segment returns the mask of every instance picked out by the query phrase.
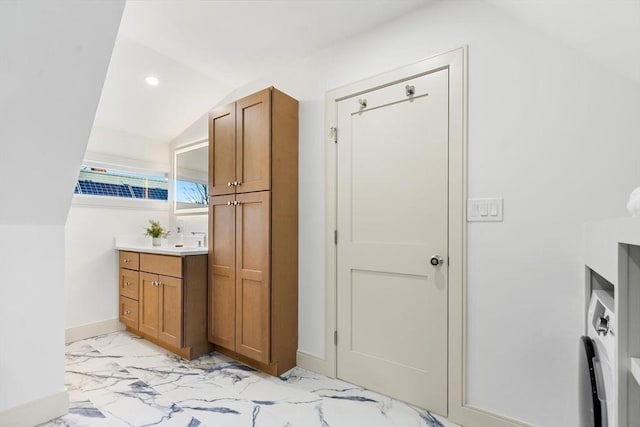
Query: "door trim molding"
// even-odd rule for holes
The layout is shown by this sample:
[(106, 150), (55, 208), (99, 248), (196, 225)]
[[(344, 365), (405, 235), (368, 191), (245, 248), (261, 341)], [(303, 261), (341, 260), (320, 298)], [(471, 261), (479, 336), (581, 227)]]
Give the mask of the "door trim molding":
[[(449, 253), (448, 316), (449, 325), (448, 340), (448, 417), (452, 422), (479, 427), (513, 427), (527, 425), (474, 407), (466, 403), (466, 285), (467, 281), (466, 255), (467, 141), (467, 46), (459, 48), (327, 92), (325, 98), (325, 180), (325, 351), (323, 363), (318, 359), (313, 361), (314, 368), (324, 374), (333, 377), (337, 375), (337, 359), (334, 332), (337, 327), (337, 302), (336, 298), (337, 274), (337, 256), (334, 234), (337, 224), (337, 150), (331, 130), (336, 124), (336, 102), (378, 88), (443, 69), (448, 69), (450, 81), (449, 92), (449, 203), (448, 222)], [(340, 137), (338, 128), (338, 142)]]

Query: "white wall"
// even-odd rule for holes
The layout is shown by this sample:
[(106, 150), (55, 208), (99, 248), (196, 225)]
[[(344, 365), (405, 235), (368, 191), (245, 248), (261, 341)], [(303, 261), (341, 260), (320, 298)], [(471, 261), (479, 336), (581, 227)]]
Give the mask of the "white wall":
[[(625, 205), (629, 192), (640, 183), (640, 87), (620, 68), (629, 62), (621, 58), (619, 64), (597, 62), (598, 55), (584, 55), (587, 45), (575, 50), (570, 39), (562, 39), (521, 20), (500, 7), (482, 1), (434, 2), (418, 12), (304, 59), (234, 92), (226, 99), (234, 99), (273, 84), (300, 100), (300, 290), (299, 349), (323, 357), (324, 287), (323, 255), (324, 233), (324, 95), (327, 90), (464, 45), (469, 45), (469, 186), (468, 197), (505, 197), (504, 223), (468, 224), (468, 341), (467, 392), (470, 404), (540, 426), (577, 427), (577, 373), (578, 337), (583, 331), (583, 280), (581, 224), (588, 220), (626, 215)], [(592, 30), (579, 22), (581, 4), (548, 19), (556, 19), (576, 32)], [(598, 33), (613, 41), (618, 36), (616, 18), (628, 23), (626, 7), (623, 14), (610, 14), (608, 20), (599, 22)], [(619, 52), (635, 64), (640, 51), (636, 38), (634, 51)], [(203, 119), (186, 131), (191, 135), (207, 132)]]
[[(0, 139), (3, 145), (3, 160), (0, 164), (0, 177), (4, 183), (13, 182), (16, 176), (22, 177), (18, 185), (0, 185), (0, 199), (8, 206), (20, 206), (21, 209), (0, 209), (0, 223), (33, 224), (64, 224), (79, 164), (85, 149), (102, 87), (122, 10), (125, 1), (85, 3), (68, 1), (52, 2), (37, 0), (30, 2), (0, 2), (0, 51), (2, 58), (0, 69), (0, 85), (2, 92), (0, 99)], [(37, 197), (25, 197), (25, 189), (37, 189)]]
[[(0, 161), (0, 201), (0, 267), (4, 276), (0, 290), (0, 421), (14, 415), (24, 423), (38, 423), (66, 411), (64, 384), (64, 226), (72, 195), (74, 184), (86, 145), (125, 1), (87, 3), (72, 1), (31, 1), (27, 2), (0, 2), (0, 88), (0, 140), (3, 146)], [(34, 410), (19, 410), (35, 400), (42, 405)]]
[(148, 219), (157, 219), (165, 226), (169, 225), (168, 203), (149, 202), (156, 209), (114, 207), (104, 206), (91, 206), (74, 203), (70, 210), (65, 230), (66, 238), (66, 278), (65, 283), (66, 329), (73, 328), (118, 318), (118, 270), (117, 253), (114, 247), (114, 239), (116, 235), (142, 236), (148, 223)]
[[(69, 338), (85, 336), (85, 331), (93, 331), (97, 323), (118, 319), (118, 276), (117, 253), (114, 248), (115, 235), (143, 236), (149, 219), (158, 219), (164, 227), (170, 227), (169, 214), (171, 204), (151, 201), (123, 200), (88, 196), (80, 197), (76, 196), (69, 212), (66, 224), (66, 278), (65, 282), (66, 316), (65, 323)], [(132, 171), (144, 171), (169, 172), (169, 143), (158, 141), (103, 127), (93, 127), (84, 160)]]
[[(85, 331), (102, 331), (95, 328), (96, 324), (118, 318), (118, 274), (117, 253), (114, 248), (115, 235), (143, 236), (149, 219), (157, 219), (165, 227), (172, 227), (169, 219), (170, 203), (112, 199), (88, 196), (75, 198), (66, 221), (66, 272), (65, 291), (66, 299), (66, 326), (69, 338), (85, 336)], [(104, 127), (93, 126), (84, 160), (136, 172), (152, 171), (169, 173), (170, 167), (170, 152), (168, 143)]]
[(118, 158), (125, 158), (134, 166), (142, 163), (141, 166), (157, 168), (167, 171), (169, 170), (169, 150), (168, 141), (161, 141), (155, 140), (142, 136), (132, 134), (114, 129), (104, 127), (94, 126), (91, 131), (87, 148), (89, 160), (101, 160), (107, 162), (111, 161), (118, 162)]
[(0, 225), (0, 256), (3, 279), (3, 284), (0, 288), (0, 374), (2, 379), (0, 389), (0, 420), (2, 411), (30, 401), (64, 391), (64, 322), (63, 318), (64, 296), (61, 290), (64, 277), (64, 226)]

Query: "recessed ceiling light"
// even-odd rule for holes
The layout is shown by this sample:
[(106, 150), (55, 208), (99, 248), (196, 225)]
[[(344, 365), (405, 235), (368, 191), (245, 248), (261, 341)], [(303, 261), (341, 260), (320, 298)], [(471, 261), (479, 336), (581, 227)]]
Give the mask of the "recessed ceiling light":
[(151, 86), (156, 86), (159, 84), (159, 80), (157, 77), (150, 75), (145, 78), (146, 83)]

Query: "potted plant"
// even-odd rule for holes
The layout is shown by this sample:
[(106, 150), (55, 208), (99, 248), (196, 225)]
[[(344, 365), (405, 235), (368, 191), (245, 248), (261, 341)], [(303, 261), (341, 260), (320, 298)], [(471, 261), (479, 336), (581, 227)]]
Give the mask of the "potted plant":
[(170, 232), (163, 229), (158, 220), (149, 220), (150, 226), (146, 228), (145, 235), (152, 237), (152, 246), (161, 246), (161, 238), (166, 238)]

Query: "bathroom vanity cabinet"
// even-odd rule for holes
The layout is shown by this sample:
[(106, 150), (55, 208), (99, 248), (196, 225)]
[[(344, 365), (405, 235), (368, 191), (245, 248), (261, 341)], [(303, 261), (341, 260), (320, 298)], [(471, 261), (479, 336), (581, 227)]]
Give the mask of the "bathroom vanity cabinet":
[(210, 351), (211, 347), (207, 340), (207, 255), (173, 255), (119, 250), (119, 320), (125, 324), (128, 331), (141, 336), (187, 359), (192, 359)]
[(274, 88), (268, 88), (211, 112), (209, 119), (209, 254), (209, 299), (208, 338), (217, 350), (273, 375), (279, 375), (295, 366), (297, 346), (298, 246), (298, 101)]

